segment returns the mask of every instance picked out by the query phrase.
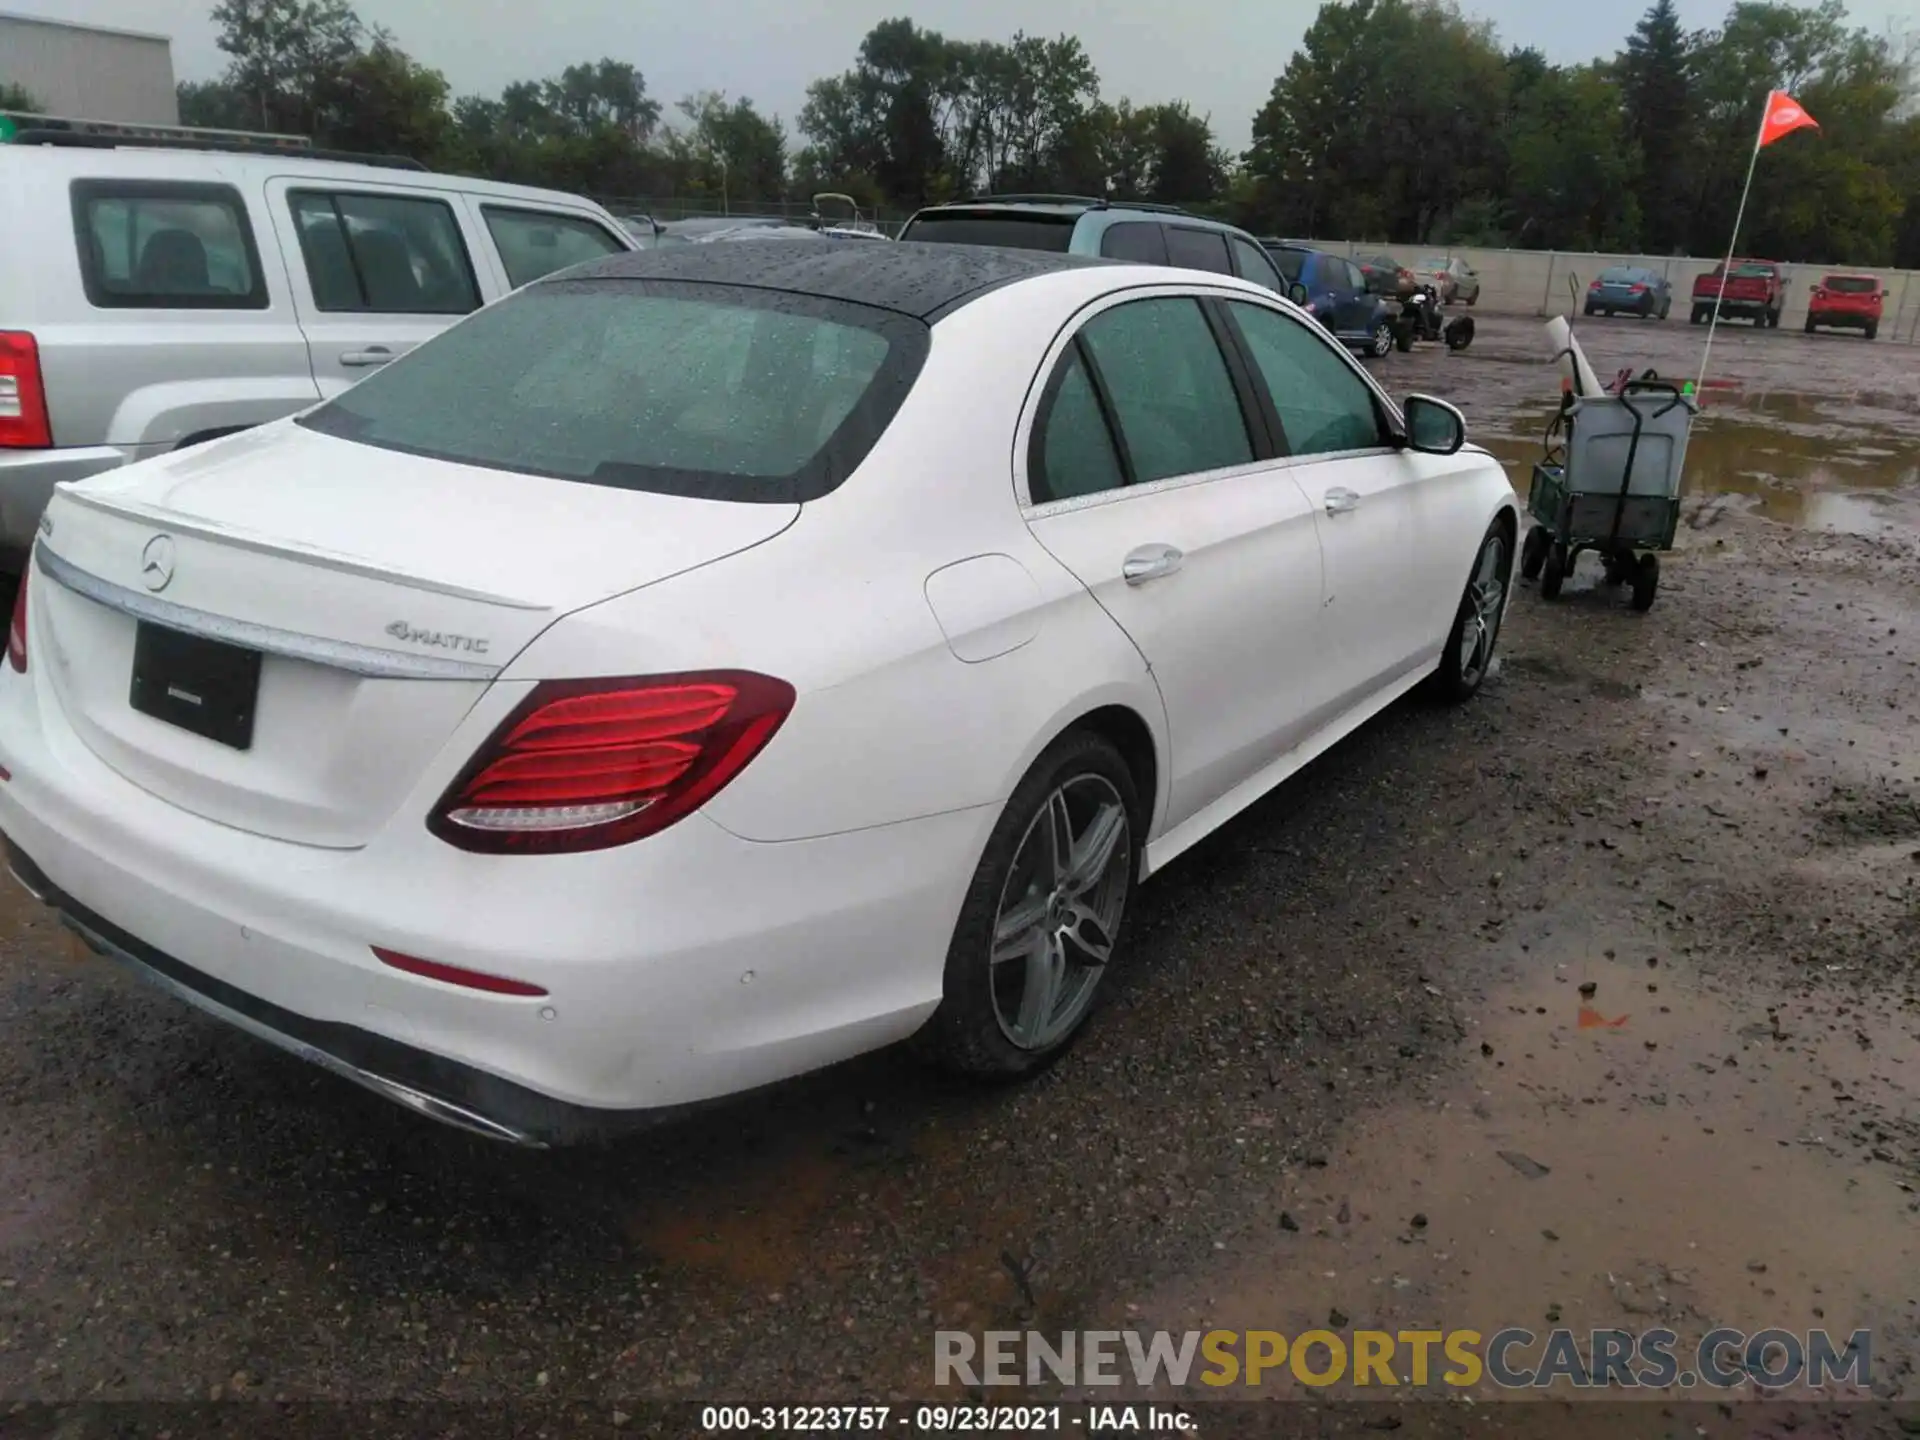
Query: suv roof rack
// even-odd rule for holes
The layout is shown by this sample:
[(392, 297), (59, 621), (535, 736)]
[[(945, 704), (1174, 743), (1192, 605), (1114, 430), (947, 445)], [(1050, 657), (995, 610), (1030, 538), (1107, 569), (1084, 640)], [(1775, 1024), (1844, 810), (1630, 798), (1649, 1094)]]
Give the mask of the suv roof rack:
[(973, 197), (953, 204), (1020, 203), (1081, 204), (1097, 210), (1118, 208), (1177, 215), (1192, 215), (1191, 211), (1180, 205), (1140, 200), (1051, 193), (997, 193)]
[(13, 124), (12, 144), (94, 149), (151, 148), (251, 154), (275, 154), (293, 157), (423, 171), (428, 167), (410, 157), (318, 149), (304, 136), (180, 126), (149, 125), (74, 119), (11, 111), (3, 119)]

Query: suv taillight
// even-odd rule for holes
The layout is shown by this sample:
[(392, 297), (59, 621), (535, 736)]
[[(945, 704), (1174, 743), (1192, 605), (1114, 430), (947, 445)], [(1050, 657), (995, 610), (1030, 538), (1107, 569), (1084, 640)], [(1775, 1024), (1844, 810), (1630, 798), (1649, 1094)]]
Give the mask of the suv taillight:
[(31, 333), (0, 330), (0, 448), (45, 448), (51, 446), (52, 440), (36, 340)]
[(796, 691), (784, 681), (749, 672), (717, 671), (635, 679), (541, 682), (523, 705), (505, 721), (436, 806), (428, 822), (432, 834), (461, 849), (487, 853), (562, 853), (604, 849), (656, 834), (701, 806), (736, 776), (770, 740), (791, 711)]
[[(7, 661), (17, 673), (26, 673), (28, 666), (27, 634), (29, 577), (31, 568), (23, 568), (17, 589), (10, 624), (7, 646)], [(26, 565), (31, 565), (30, 557)]]

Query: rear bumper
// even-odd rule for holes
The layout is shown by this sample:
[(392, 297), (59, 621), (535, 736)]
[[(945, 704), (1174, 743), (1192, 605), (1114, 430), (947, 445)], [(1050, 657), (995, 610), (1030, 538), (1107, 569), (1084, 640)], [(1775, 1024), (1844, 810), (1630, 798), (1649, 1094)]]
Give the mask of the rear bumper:
[(82, 480), (123, 466), (135, 458), (132, 451), (113, 446), (0, 451), (0, 564), (13, 573), (21, 567), (34, 539), (37, 527), (57, 483)]
[[(0, 670), (0, 822), (22, 879), (98, 949), (219, 1018), (431, 1117), (515, 1143), (554, 1145), (623, 1131), (830, 1064), (909, 1036), (937, 1007), (954, 919), (996, 813), (990, 806), (797, 842), (751, 843), (699, 813), (638, 844), (571, 857), (468, 856), (430, 836), (410, 806), (362, 850), (328, 850), (255, 836), (183, 811), (128, 782), (87, 750), (34, 676)], [(373, 944), (446, 964), (527, 981), (548, 992), (539, 998), (488, 994), (383, 966)]]
[(1823, 308), (1811, 310), (1807, 319), (1814, 325), (1838, 328), (1847, 327), (1864, 329), (1879, 322), (1882, 317), (1879, 311), (1870, 312), (1857, 310)]
[(665, 1109), (618, 1116), (562, 1103), (499, 1077), (351, 1025), (316, 1020), (268, 1002), (195, 969), (136, 938), (59, 890), (22, 850), (8, 842), (7, 865), (16, 882), (49, 907), (97, 953), (117, 962), (140, 978), (243, 1031), (429, 1117), (492, 1139), (535, 1148), (604, 1136), (621, 1128), (617, 1121), (660, 1120), (676, 1112)]
[(1772, 314), (1774, 303), (1764, 299), (1738, 298), (1720, 299), (1716, 297), (1706, 297), (1696, 296), (1692, 302), (1696, 307), (1710, 310), (1716, 307), (1723, 316), (1750, 317)]

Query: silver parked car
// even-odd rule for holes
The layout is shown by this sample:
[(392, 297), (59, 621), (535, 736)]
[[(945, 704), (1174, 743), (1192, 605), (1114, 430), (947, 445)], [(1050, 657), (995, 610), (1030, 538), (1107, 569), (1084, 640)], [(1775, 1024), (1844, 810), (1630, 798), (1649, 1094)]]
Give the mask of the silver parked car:
[(561, 268), (637, 246), (629, 232), (601, 207), (572, 195), (427, 172), (404, 162), (357, 163), (277, 146), (270, 151), (228, 131), (184, 149), (182, 130), (145, 134), (130, 126), (104, 133), (27, 127), (0, 148), (0, 569), (17, 573), (54, 486), (298, 412), (338, 392), (497, 297)]
[(1475, 305), (1480, 296), (1481, 284), (1477, 271), (1460, 256), (1431, 255), (1421, 257), (1412, 268), (1419, 279), (1434, 282), (1442, 304), (1460, 303), (1469, 306)]

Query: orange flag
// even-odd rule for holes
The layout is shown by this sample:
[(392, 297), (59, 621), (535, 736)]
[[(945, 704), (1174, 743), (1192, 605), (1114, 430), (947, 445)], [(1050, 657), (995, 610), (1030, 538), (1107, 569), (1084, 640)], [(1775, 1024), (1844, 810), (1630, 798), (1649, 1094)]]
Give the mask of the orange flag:
[(1819, 128), (1817, 122), (1787, 92), (1776, 90), (1770, 92), (1761, 128), (1758, 146), (1763, 147), (1800, 128)]

